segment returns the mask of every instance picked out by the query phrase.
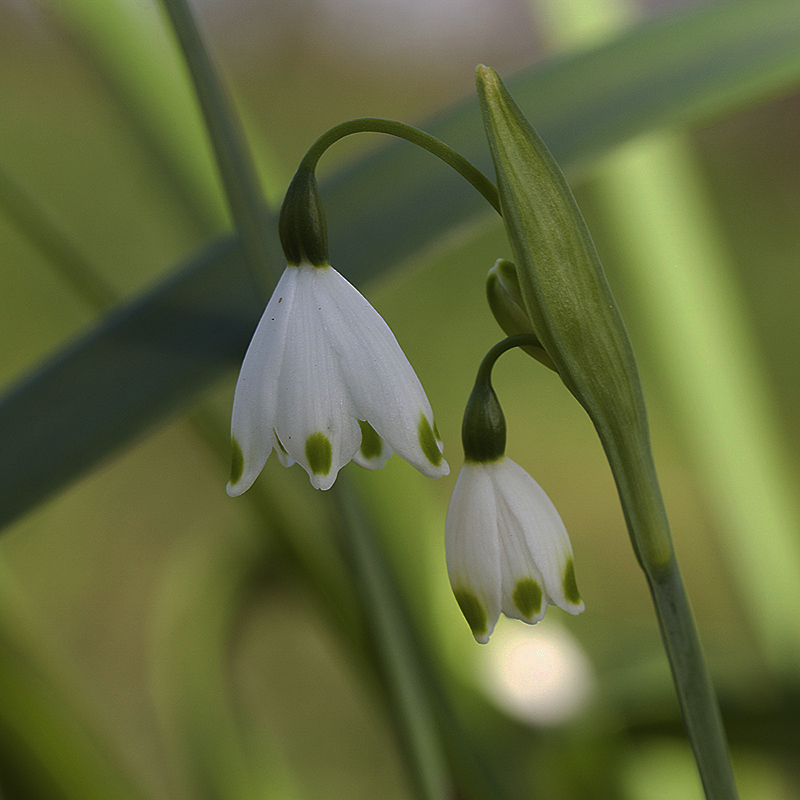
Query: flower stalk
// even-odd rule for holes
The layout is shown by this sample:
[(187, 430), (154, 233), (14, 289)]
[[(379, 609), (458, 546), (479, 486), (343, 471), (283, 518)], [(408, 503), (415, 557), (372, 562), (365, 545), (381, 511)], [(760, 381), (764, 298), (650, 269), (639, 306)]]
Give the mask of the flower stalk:
[(587, 227), (560, 168), (493, 70), (480, 65), (477, 70), (478, 93), (495, 169), (504, 225), (514, 254), (521, 297), (536, 336), (552, 361), (564, 383), (589, 414), (604, 448), (616, 482), (632, 545), (649, 585), (682, 712), (706, 793), (709, 798), (735, 798), (737, 794), (720, 713), (676, 560), (652, 454), (644, 399), (632, 348)]
[(320, 158), (329, 147), (348, 135), (365, 132), (384, 133), (407, 141), (418, 146), (444, 161), (476, 188), (497, 212), (501, 213), (497, 189), (492, 182), (469, 161), (436, 137), (415, 127), (398, 121), (379, 118), (357, 118), (335, 126), (322, 135), (309, 149), (301, 162), (294, 180), (306, 180), (308, 175), (313, 175)]

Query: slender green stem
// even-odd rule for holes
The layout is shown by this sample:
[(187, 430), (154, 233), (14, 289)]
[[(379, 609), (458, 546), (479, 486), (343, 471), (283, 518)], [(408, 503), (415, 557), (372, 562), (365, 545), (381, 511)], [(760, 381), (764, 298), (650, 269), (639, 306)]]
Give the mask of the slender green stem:
[(239, 121), (198, 29), (187, 0), (162, 0), (184, 54), (213, 147), (234, 223), (242, 238), (256, 285), (260, 287), (265, 298), (269, 296), (271, 288), (278, 276), (278, 266), (283, 260), (279, 257), (273, 236), (267, 223), (268, 217), (266, 202), (260, 189), (252, 159), (246, 145)]
[(512, 335), (495, 344), (485, 355), (478, 370), (476, 381), (479, 380), (490, 382), (491, 372), (498, 358), (507, 351), (516, 347), (534, 347), (541, 348), (542, 346), (536, 334), (524, 333)]
[(356, 494), (344, 476), (340, 474), (336, 486), (331, 491), (341, 518), (342, 540), (355, 582), (362, 599), (362, 606), (383, 674), (387, 680), (395, 718), (407, 754), (418, 796), (424, 800), (444, 800), (453, 796), (451, 781), (440, 742), (423, 671), (414, 655), (417, 646), (408, 625), (407, 616), (393, 579)]
[(615, 478), (633, 547), (651, 588), (680, 703), (707, 796), (719, 800), (736, 797), (736, 790), (716, 698), (703, 660), (692, 616), (682, 587), (653, 459), (644, 397), (633, 350), (589, 232), (562, 171), (493, 70), (481, 65), (477, 71), (477, 84), (487, 134), (503, 198), (504, 222), (514, 252), (521, 293), (533, 328), (566, 385), (591, 417), (605, 450)]
[(465, 158), (437, 138), (417, 128), (398, 121), (376, 118), (359, 118), (344, 122), (330, 129), (313, 144), (304, 157), (299, 170), (306, 169), (313, 172), (322, 154), (333, 144), (348, 135), (364, 132), (384, 133), (410, 142), (426, 150), (439, 158), (461, 174), (492, 206), (502, 216), (497, 189), (491, 181)]
[(613, 472), (634, 550), (648, 582), (682, 714), (706, 795), (711, 800), (734, 800), (738, 796), (717, 698), (704, 659), (694, 620), (675, 556), (668, 523), (647, 434), (616, 437), (601, 424), (595, 424)]
[(701, 778), (707, 797), (717, 800), (734, 800), (738, 795), (730, 761), (726, 738), (717, 700), (710, 677), (705, 667), (702, 650), (689, 603), (677, 564), (662, 580), (649, 582), (663, 640), (675, 681), (676, 689), (688, 735), (699, 767)]
[(480, 464), (495, 462), (504, 456), (507, 438), (505, 417), (491, 381), (492, 370), (499, 356), (515, 347), (540, 346), (536, 335), (523, 333), (510, 336), (493, 346), (483, 359), (478, 370), (475, 382), (464, 412), (462, 424), (462, 441), (465, 463)]

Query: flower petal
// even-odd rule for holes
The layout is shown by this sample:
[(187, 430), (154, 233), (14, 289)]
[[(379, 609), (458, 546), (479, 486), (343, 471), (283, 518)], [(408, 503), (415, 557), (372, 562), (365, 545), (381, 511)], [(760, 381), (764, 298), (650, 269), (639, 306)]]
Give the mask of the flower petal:
[(341, 375), (338, 356), (332, 347), (325, 320), (325, 275), (329, 270), (302, 265), (296, 269), (298, 274), (295, 300), (287, 329), (274, 427), (277, 435), (290, 457), (303, 466), (317, 489), (328, 489), (332, 485), (340, 468), (353, 458), (359, 446), (361, 435), (354, 408)]
[[(552, 603), (573, 614), (582, 612), (585, 606), (578, 593), (574, 575), (572, 547), (565, 527), (553, 503), (535, 480), (523, 469), (508, 457), (493, 465), (493, 479), (496, 489), (503, 557), (503, 611), (507, 616), (527, 619), (524, 611), (529, 611), (533, 588), (529, 584), (519, 585), (523, 581), (531, 581), (539, 584), (543, 594), (542, 609), (532, 616), (537, 620), (544, 615), (544, 602)], [(519, 592), (524, 593), (528, 608), (520, 608)]]
[(484, 644), (488, 641), (500, 614), (501, 600), (500, 546), (498, 537), (495, 492), (490, 475), (479, 465), (464, 464), (460, 473), (449, 504), (445, 526), (445, 540), (447, 567), (452, 589), (477, 641)]
[(368, 422), (359, 420), (362, 435), (360, 447), (352, 459), (363, 468), (374, 470), (382, 468), (394, 452)]
[(317, 288), (317, 297), (331, 344), (337, 354), (343, 380), (359, 419), (366, 419), (395, 452), (429, 477), (440, 477), (449, 473), (449, 467), (441, 456), (442, 448), (434, 427), (431, 407), (417, 376), (385, 321), (361, 294), (333, 268), (328, 268)]
[(231, 431), (234, 453), (234, 463), (227, 491), (230, 496), (238, 496), (249, 488), (263, 468), (274, 444), (274, 424), (277, 406), (279, 382), (288, 326), (296, 293), (298, 268), (287, 268), (280, 279), (261, 318), (243, 361), (236, 387), (233, 405)]

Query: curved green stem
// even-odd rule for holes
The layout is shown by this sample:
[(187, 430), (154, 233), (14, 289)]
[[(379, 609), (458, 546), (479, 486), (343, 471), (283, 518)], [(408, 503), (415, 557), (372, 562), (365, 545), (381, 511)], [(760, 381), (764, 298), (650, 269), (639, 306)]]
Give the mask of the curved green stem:
[(495, 462), (504, 456), (507, 439), (505, 418), (500, 404), (491, 382), (491, 375), (493, 367), (500, 355), (515, 347), (540, 346), (536, 335), (523, 333), (510, 336), (493, 346), (484, 357), (479, 367), (474, 385), (465, 409), (462, 425), (462, 440), (465, 462), (479, 464)]
[(491, 372), (498, 358), (507, 351), (516, 347), (532, 347), (541, 348), (542, 346), (538, 338), (535, 334), (525, 333), (511, 335), (497, 343), (487, 352), (482, 361), (477, 374), (477, 380), (490, 381)]
[(298, 170), (308, 170), (313, 172), (322, 154), (333, 144), (348, 135), (364, 132), (384, 133), (410, 142), (426, 150), (439, 158), (458, 172), (487, 200), (498, 213), (502, 216), (497, 188), (486, 176), (465, 158), (437, 138), (419, 129), (401, 122), (379, 118), (357, 118), (335, 126), (325, 133), (313, 144), (304, 157)]

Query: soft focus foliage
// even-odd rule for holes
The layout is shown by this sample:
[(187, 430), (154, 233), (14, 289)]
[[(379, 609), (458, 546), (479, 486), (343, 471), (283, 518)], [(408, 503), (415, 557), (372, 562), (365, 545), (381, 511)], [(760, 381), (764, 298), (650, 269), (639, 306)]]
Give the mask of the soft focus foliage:
[[(171, 34), (157, 6), (130, 0), (22, 0), (0, 4), (0, 374), (9, 394), (0, 404), (3, 539), (0, 548), (0, 796), (40, 798), (408, 797), (448, 772), (466, 797), (591, 797), (631, 798), (700, 796), (645, 586), (630, 548), (613, 483), (590, 423), (553, 373), (522, 353), (508, 354), (493, 375), (512, 432), (506, 451), (543, 485), (570, 531), (586, 611), (579, 617), (549, 615), (519, 643), (520, 623), (501, 620), (487, 649), (476, 646), (448, 587), (443, 540), (447, 502), (458, 474), (461, 415), (481, 356), (503, 335), (484, 298), (485, 274), (498, 257), (512, 258), (499, 221), (474, 190), (407, 144), (382, 148), (379, 137), (351, 137), (325, 156), (319, 182), (331, 233), (331, 260), (381, 311), (425, 384), (453, 474), (433, 483), (396, 458), (374, 474), (346, 465), (338, 478), (355, 484), (339, 508), (312, 490), (299, 466), (285, 471), (272, 458), (245, 499), (227, 498), (229, 416), (238, 365), (266, 301), (234, 241), (214, 162)], [(213, 53), (236, 99), (273, 212), (304, 150), (327, 128), (350, 117), (381, 116), (419, 122), (485, 168), (489, 164), (472, 83), (475, 63), (489, 63), (505, 76), (524, 70), (509, 86), (570, 177), (630, 333), (645, 385), (657, 464), (680, 560), (725, 716), (744, 798), (800, 798), (796, 758), (799, 684), (797, 480), (798, 474), (800, 163), (797, 156), (800, 14), (795, 0), (645, 3), (638, 14), (645, 23), (596, 50), (560, 51), (539, 4), (500, 0), (487, 3), (241, 2), (196, 5)], [(365, 505), (353, 526), (368, 531), (358, 545), (343, 541), (353, 495)], [(519, 662), (548, 692), (546, 704), (515, 671)], [(428, 737), (430, 762), (413, 772), (414, 746)]]

